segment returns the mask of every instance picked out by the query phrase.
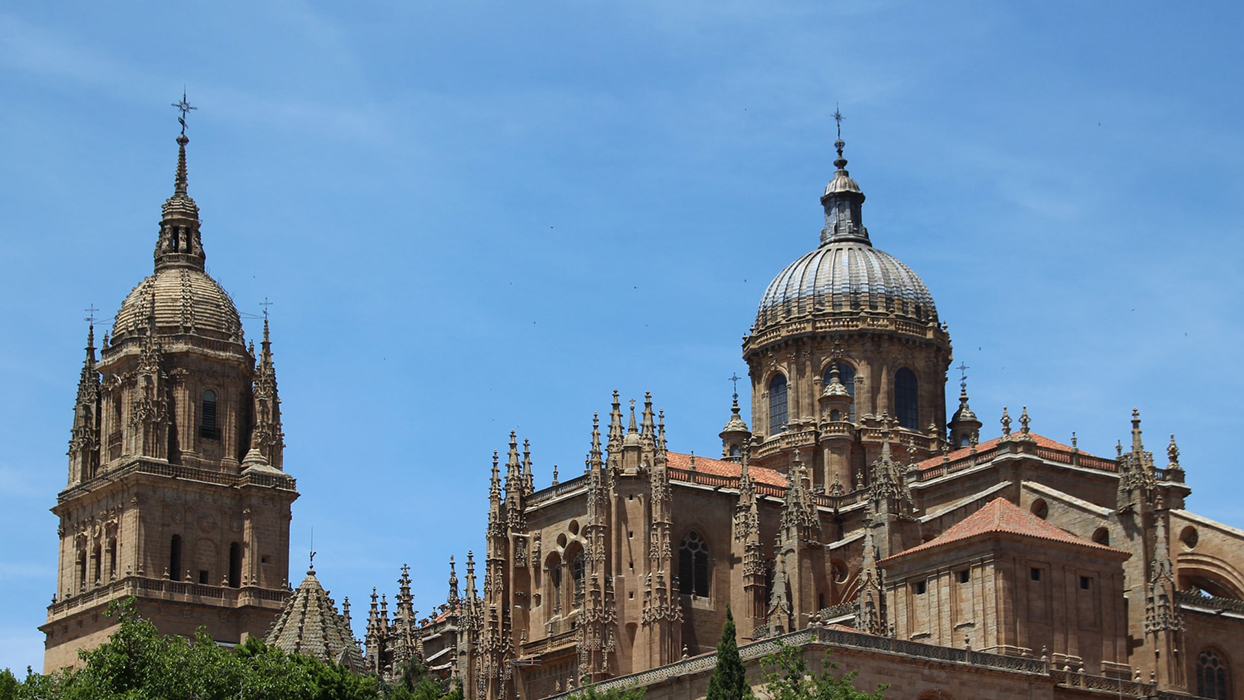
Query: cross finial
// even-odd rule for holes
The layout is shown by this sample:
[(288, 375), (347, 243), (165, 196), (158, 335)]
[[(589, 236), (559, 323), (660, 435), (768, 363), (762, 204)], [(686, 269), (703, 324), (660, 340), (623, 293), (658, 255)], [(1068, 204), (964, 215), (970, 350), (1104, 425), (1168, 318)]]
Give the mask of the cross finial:
[(197, 107), (191, 106), (187, 99), (185, 89), (183, 89), (183, 95), (182, 100), (178, 103), (172, 103), (172, 106), (181, 112), (178, 120), (181, 127), (181, 135), (184, 136), (187, 127), (186, 118), (189, 111), (197, 110)]
[(83, 319), (87, 321), (93, 325), (93, 324), (96, 319), (95, 314), (99, 309), (92, 304), (85, 310), (89, 315)]
[(961, 373), (961, 389), (966, 392), (966, 384), (967, 370), (971, 368), (963, 362), (955, 369), (959, 369)]
[(275, 303), (270, 301), (265, 295), (264, 301), (258, 304), (263, 307), (263, 315), (266, 321), (269, 316), (269, 307)]
[[(838, 154), (838, 160), (843, 160), (843, 151), (845, 144), (841, 137), (841, 123), (844, 118), (836, 102), (834, 115), (833, 116), (836, 122), (837, 132), (837, 139), (834, 145)], [(841, 165), (837, 166), (840, 168), (845, 165), (845, 160)]]
[(738, 395), (737, 388), (737, 381), (741, 378), (737, 376), (737, 373), (732, 373), (732, 376), (728, 379), (732, 381), (733, 385), (733, 392), (736, 399)]

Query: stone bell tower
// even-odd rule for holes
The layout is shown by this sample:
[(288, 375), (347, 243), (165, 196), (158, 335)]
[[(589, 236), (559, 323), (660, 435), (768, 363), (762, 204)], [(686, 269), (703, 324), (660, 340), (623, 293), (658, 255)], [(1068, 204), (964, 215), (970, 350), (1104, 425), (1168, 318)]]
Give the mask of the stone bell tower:
[(289, 505), (298, 497), (294, 479), (283, 471), (283, 434), (267, 318), (259, 354), (245, 344), (240, 317), (229, 295), (205, 271), (198, 207), (187, 191), (186, 144), (183, 119), (173, 195), (164, 203), (154, 258), (154, 273), (140, 282), (120, 305), (111, 334), (104, 334), (98, 361), (91, 326), (78, 388), (69, 451), (68, 482), (51, 511), (59, 517), (58, 583), (45, 625), (45, 672), (77, 663), (77, 650), (101, 644), (116, 627), (115, 619), (103, 615), (110, 601), (136, 596), (139, 614), (153, 621), (162, 633), (191, 635), (203, 625), (216, 641), (237, 643), (252, 635), (262, 636), (288, 596)]

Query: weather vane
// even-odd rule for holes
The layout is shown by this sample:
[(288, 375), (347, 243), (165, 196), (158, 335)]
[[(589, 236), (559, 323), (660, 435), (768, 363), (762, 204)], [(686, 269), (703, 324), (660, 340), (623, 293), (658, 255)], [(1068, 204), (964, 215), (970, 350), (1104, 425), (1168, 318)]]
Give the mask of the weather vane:
[(172, 106), (181, 112), (178, 119), (181, 129), (181, 135), (185, 136), (185, 131), (187, 127), (186, 118), (189, 111), (198, 110), (188, 102), (185, 89), (183, 89), (183, 99), (178, 103), (173, 103)]
[(91, 304), (88, 309), (84, 310), (88, 313), (88, 316), (84, 319), (93, 325), (96, 318), (94, 313), (99, 310)]
[(963, 362), (956, 368), (961, 370), (961, 389), (966, 390), (966, 372), (970, 367)]
[(264, 301), (259, 304), (260, 306), (264, 307), (263, 312), (264, 319), (267, 320), (269, 316), (269, 307), (274, 304), (274, 302), (270, 302), (266, 296)]

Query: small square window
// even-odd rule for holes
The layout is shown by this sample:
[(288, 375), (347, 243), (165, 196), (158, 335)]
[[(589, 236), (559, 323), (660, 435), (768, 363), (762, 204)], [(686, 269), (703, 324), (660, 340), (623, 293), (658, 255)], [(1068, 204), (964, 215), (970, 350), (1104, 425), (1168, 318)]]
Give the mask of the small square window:
[(1087, 576), (1081, 576), (1079, 580), (1080, 580), (1080, 588), (1083, 590), (1091, 590), (1092, 586), (1092, 579)]
[(199, 573), (198, 580), (199, 584), (205, 585), (209, 583), (209, 572), (206, 570), (200, 570)]
[(1033, 567), (1035, 568), (1031, 568), (1030, 573), (1031, 580), (1036, 581), (1042, 581), (1042, 569)]
[(914, 584), (914, 591), (916, 595), (924, 595), (927, 590), (927, 581), (919, 581)]
[(271, 562), (271, 556), (269, 555), (262, 555), (261, 558), (261, 563), (264, 564), (270, 564)]
[(963, 570), (958, 572), (958, 579), (959, 583), (968, 583), (970, 580), (970, 570)]

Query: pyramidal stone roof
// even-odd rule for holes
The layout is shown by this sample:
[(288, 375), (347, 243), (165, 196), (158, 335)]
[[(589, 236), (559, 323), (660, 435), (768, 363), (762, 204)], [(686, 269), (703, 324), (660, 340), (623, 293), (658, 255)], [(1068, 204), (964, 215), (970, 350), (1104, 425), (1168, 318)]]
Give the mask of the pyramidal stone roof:
[(1127, 553), (1076, 536), (1045, 521), (1033, 514), (1021, 509), (1003, 497), (998, 497), (968, 517), (954, 525), (932, 540), (906, 550), (888, 558), (892, 559), (980, 536), (1002, 533), (1017, 535), (1070, 544), (1122, 555)]
[(346, 666), (352, 671), (361, 672), (364, 668), (362, 656), (345, 617), (338, 613), (335, 604), (316, 578), (314, 569), (309, 569), (306, 577), (288, 600), (267, 634), (265, 642), (288, 653), (295, 653)]

